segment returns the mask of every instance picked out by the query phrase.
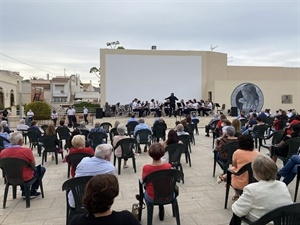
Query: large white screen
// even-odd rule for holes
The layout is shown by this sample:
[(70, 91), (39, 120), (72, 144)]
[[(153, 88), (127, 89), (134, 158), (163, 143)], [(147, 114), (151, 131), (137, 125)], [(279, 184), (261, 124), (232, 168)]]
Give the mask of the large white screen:
[(187, 100), (195, 98), (199, 100), (201, 97), (201, 81), (202, 77), (201, 72), (201, 56), (179, 56), (145, 55), (126, 55), (106, 54), (105, 60), (106, 74), (106, 101), (110, 104), (114, 104), (118, 102), (122, 104), (129, 104), (135, 97), (142, 101), (151, 100), (152, 98), (161, 102), (173, 92), (177, 98)]

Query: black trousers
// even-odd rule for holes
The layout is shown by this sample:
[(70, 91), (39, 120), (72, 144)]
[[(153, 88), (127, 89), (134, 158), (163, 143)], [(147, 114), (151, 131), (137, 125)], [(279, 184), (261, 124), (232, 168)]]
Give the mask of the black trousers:
[(170, 118), (173, 114), (174, 116), (175, 108), (175, 104), (170, 104), (169, 115)]
[(230, 225), (241, 225), (241, 218), (234, 214), (233, 215), (229, 224)]

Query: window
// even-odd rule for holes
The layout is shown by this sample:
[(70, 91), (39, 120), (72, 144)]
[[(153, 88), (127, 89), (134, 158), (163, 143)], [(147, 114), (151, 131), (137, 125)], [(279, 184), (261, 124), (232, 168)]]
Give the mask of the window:
[(54, 87), (55, 92), (58, 92), (63, 93), (64, 91), (65, 86), (63, 85), (55, 85), (55, 89)]
[(67, 98), (65, 97), (54, 97), (53, 100), (53, 102), (67, 102)]

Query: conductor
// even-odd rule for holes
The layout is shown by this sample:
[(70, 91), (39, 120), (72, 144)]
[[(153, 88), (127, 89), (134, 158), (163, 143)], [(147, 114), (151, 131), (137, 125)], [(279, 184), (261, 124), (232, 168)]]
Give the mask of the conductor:
[(174, 96), (174, 93), (170, 93), (172, 94), (168, 97), (164, 99), (167, 100), (169, 100), (170, 104), (169, 115), (170, 118), (172, 115), (173, 114), (176, 118), (175, 113), (175, 109), (176, 101), (178, 100), (176, 96)]

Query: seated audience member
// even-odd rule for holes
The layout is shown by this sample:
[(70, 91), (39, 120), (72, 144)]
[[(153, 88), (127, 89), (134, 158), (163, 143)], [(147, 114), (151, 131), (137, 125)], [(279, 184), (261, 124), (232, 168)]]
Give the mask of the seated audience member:
[[(158, 143), (155, 143), (151, 145), (149, 149), (149, 155), (152, 159), (152, 162), (153, 163), (144, 165), (142, 171), (142, 179), (143, 179), (149, 174), (153, 172), (166, 169), (170, 169), (172, 168), (171, 164), (167, 163), (164, 163), (161, 159), (163, 155), (164, 157), (165, 150), (162, 144)], [(153, 202), (154, 197), (154, 193), (153, 186), (151, 183), (145, 187), (146, 189), (144, 194), (145, 200), (149, 202)], [(163, 209), (163, 206), (160, 206), (160, 210)]]
[[(162, 143), (162, 145), (164, 148), (164, 149), (168, 146), (172, 144), (176, 144), (178, 143), (182, 144), (182, 143), (178, 138), (177, 132), (173, 129), (169, 131), (168, 135), (167, 140)], [(169, 161), (169, 156), (168, 152), (165, 152), (162, 158), (161, 159), (162, 162), (164, 162), (168, 163)]]
[(20, 119), (19, 123), (16, 128), (18, 131), (25, 130), (26, 130), (30, 127), (29, 126), (25, 124), (25, 119)]
[(184, 126), (182, 124), (178, 124), (176, 127), (177, 134), (178, 136), (183, 135), (189, 135), (189, 133), (184, 131)]
[[(4, 132), (3, 133), (3, 128), (0, 124), (0, 136), (7, 139), (8, 141), (10, 137), (10, 135), (8, 133)], [(10, 143), (6, 141), (3, 141), (3, 145), (5, 145), (2, 147), (6, 148), (10, 146)]]
[(114, 123), (113, 128), (117, 128), (120, 123), (119, 119), (118, 121), (117, 119)]
[(10, 130), (7, 124), (7, 121), (6, 120), (2, 120), (0, 124), (3, 128), (3, 132), (10, 134), (12, 132), (14, 132)]
[[(113, 146), (116, 147), (118, 141), (119, 141), (125, 138), (128, 138), (128, 136), (126, 136), (127, 129), (125, 125), (123, 124), (119, 124), (117, 128), (118, 135), (117, 135), (113, 137)], [(114, 154), (118, 157), (121, 157), (122, 155), (122, 151), (121, 146), (117, 146), (119, 147), (114, 150)], [(128, 168), (128, 167), (127, 163), (128, 159), (124, 159), (123, 169)]]
[(227, 117), (223, 114), (221, 114), (220, 117), (220, 119), (216, 125), (215, 129), (215, 133), (216, 131), (217, 137), (218, 137), (222, 135), (223, 121), (223, 120), (227, 120)]
[(95, 123), (95, 127), (90, 130), (90, 134), (93, 133), (97, 132), (99, 133), (103, 133), (104, 135), (102, 142), (103, 143), (105, 143), (105, 138), (106, 140), (108, 136), (106, 130), (101, 127), (100, 128), (100, 124), (101, 123), (97, 122)]
[[(94, 152), (93, 148), (87, 147), (85, 147), (85, 139), (84, 135), (78, 135), (80, 134), (73, 136), (71, 143), (72, 143), (72, 147), (70, 148), (69, 155), (77, 153), (86, 153), (92, 155), (94, 155), (95, 152)], [(71, 176), (74, 177), (75, 175), (75, 170), (76, 168), (71, 167)]]
[(231, 121), (227, 120), (229, 119), (224, 119), (223, 121), (222, 119), (222, 124), (221, 125), (222, 129), (220, 135), (222, 135), (225, 131), (228, 126), (231, 126)]
[[(19, 158), (24, 160), (35, 166), (35, 159), (31, 149), (30, 149), (26, 147), (22, 147), (23, 143), (23, 136), (21, 132), (13, 132), (15, 133), (11, 133), (10, 138), (11, 146), (5, 149), (0, 152), (0, 159), (9, 158)], [(44, 167), (40, 166), (40, 173), (39, 173), (37, 168), (33, 169), (27, 168), (28, 167), (23, 167), (23, 177), (24, 181), (28, 181), (32, 179), (37, 177), (42, 178), (44, 175), (45, 171), (46, 171)], [(30, 194), (31, 198), (36, 197), (40, 195), (40, 192), (37, 192), (37, 191), (39, 187), (39, 180), (37, 180), (32, 184)], [(24, 187), (22, 186), (21, 185), (22, 197), (25, 197)]]
[(256, 123), (257, 125), (257, 114), (255, 113), (251, 113), (249, 117), (248, 121), (245, 125), (245, 126), (242, 127), (242, 133), (246, 130), (253, 127)]
[(235, 135), (233, 136), (238, 137), (241, 135), (241, 121), (237, 119), (233, 119), (231, 125), (232, 126), (235, 128)]
[(294, 124), (300, 124), (300, 115), (297, 115), (292, 122), (290, 122), (285, 131), (287, 135), (288, 134), (291, 134), (292, 133), (290, 128), (292, 128), (290, 127)]
[[(164, 138), (165, 136), (165, 132), (167, 129), (167, 125), (162, 117), (160, 117), (154, 122), (153, 127), (153, 134), (156, 138), (156, 127), (159, 126), (160, 126), (164, 128)], [(159, 142), (159, 138), (157, 138), (157, 142)], [(165, 140), (165, 138), (162, 139)]]
[(280, 180), (282, 176), (283, 178), (284, 176), (283, 182), (287, 185), (289, 185), (290, 181), (291, 183), (292, 181), (297, 174), (298, 167), (300, 164), (300, 156), (298, 155), (293, 155), (288, 161), (284, 167), (278, 172), (277, 176), (277, 180)]
[[(296, 118), (297, 114), (298, 113), (294, 110), (292, 110), (291, 115), (289, 118), (288, 122), (290, 123)], [(299, 119), (298, 118), (298, 120), (299, 120)]]
[(282, 206), (288, 205), (293, 203), (289, 192), (287, 187), (281, 182), (275, 180), (277, 172), (277, 167), (275, 163), (268, 157), (262, 155), (258, 155), (254, 160), (252, 164), (253, 173), (258, 182), (252, 183), (244, 187), (243, 193), (240, 197), (232, 206), (232, 211), (238, 218), (234, 216), (230, 224), (236, 225), (241, 224), (240, 217), (246, 216), (249, 220), (254, 221), (258, 219), (267, 213), (273, 210)]
[[(224, 152), (220, 153), (224, 145), (231, 142), (235, 142), (237, 141), (237, 137), (233, 136), (235, 135), (235, 128), (232, 126), (228, 126), (225, 130), (225, 131), (222, 136), (217, 139), (216, 138), (215, 151), (216, 151), (218, 152), (217, 156), (218, 160), (225, 162), (228, 160), (227, 155), (228, 157), (227, 151), (222, 151)], [(220, 176), (218, 182), (219, 183), (223, 181), (222, 179), (224, 174), (223, 174), (221, 175)]]
[(289, 119), (285, 110), (281, 110), (281, 115), (280, 113), (281, 119), (281, 120), (288, 121), (288, 119)]
[(129, 211), (125, 210), (118, 212), (111, 209), (114, 202), (115, 197), (117, 197), (119, 193), (119, 187), (118, 180), (115, 175), (107, 174), (103, 174), (101, 175), (96, 175), (87, 183), (82, 200), (83, 207), (89, 212), (86, 214), (78, 214), (73, 217), (69, 225), (83, 225), (102, 224), (125, 225), (141, 225), (138, 221)]
[(286, 141), (290, 139), (299, 137), (300, 133), (300, 124), (295, 124), (290, 127), (292, 133), (285, 136), (283, 138), (280, 143), (275, 146), (271, 146), (269, 150), (270, 150), (271, 156), (275, 163), (277, 160), (277, 156), (279, 156), (286, 157), (288, 153), (288, 146), (283, 147), (285, 148), (279, 148), (283, 146)]
[[(245, 165), (253, 161), (256, 156), (260, 153), (256, 150), (254, 150), (254, 142), (253, 138), (249, 135), (241, 135), (238, 139), (239, 145), (238, 143), (238, 148), (234, 153), (232, 157), (232, 166), (231, 171), (232, 169), (235, 173)], [(235, 190), (235, 194), (232, 200), (235, 201), (239, 198), (241, 192), (239, 191), (242, 190), (248, 183), (248, 173), (244, 173), (239, 176), (232, 176), (231, 185)], [(221, 181), (225, 181), (227, 177), (225, 174), (222, 178), (220, 176)]]
[(252, 134), (252, 132), (255, 126), (260, 126), (265, 124), (262, 119), (263, 118), (259, 117), (256, 119), (257, 123), (247, 129), (241, 134), (246, 135)]
[(42, 132), (38, 126), (37, 127), (37, 123), (34, 119), (31, 123), (31, 127), (29, 129), (34, 131), (37, 132), (39, 138), (40, 137), (42, 136)]
[(56, 131), (55, 130), (55, 126), (51, 124), (51, 125), (48, 126), (46, 130), (45, 135), (41, 137), (41, 140), (46, 137), (49, 136), (50, 136), (54, 137), (55, 145), (56, 145), (56, 149), (58, 153), (62, 153), (61, 144), (57, 137)]
[(132, 116), (128, 119), (127, 124), (132, 121), (138, 122), (139, 121), (135, 118), (135, 114), (134, 113), (130, 115)]
[(213, 126), (212, 128), (213, 123), (218, 120), (219, 120), (219, 116), (216, 112), (214, 115), (214, 116), (210, 121), (205, 127), (205, 131), (206, 135), (204, 136), (208, 137), (210, 136), (209, 133), (210, 130), (214, 128)]
[[(148, 130), (152, 132), (152, 131), (149, 125), (145, 124), (145, 120), (142, 118), (141, 117), (138, 121), (139, 124), (135, 127), (134, 132), (134, 136), (136, 136), (137, 131), (142, 130), (146, 130), (144, 129)], [(147, 150), (147, 145), (145, 145), (144, 150), (145, 153)], [(139, 137), (137, 135), (137, 141), (139, 141)], [(149, 139), (151, 139), (151, 135), (150, 134)]]
[(281, 119), (280, 115), (277, 115), (274, 120), (273, 123), (273, 130), (272, 128), (273, 132), (275, 129), (275, 131), (282, 130), (282, 127), (280, 127), (282, 123), (281, 124)]
[[(101, 144), (96, 147), (93, 158), (87, 157), (83, 158), (79, 164), (77, 166), (75, 172), (75, 177), (92, 176), (94, 176), (100, 174), (111, 174), (115, 175), (115, 168), (113, 164), (110, 161), (111, 156), (113, 148), (110, 144)], [(72, 192), (69, 192), (68, 196), (68, 200), (70, 207), (74, 208), (75, 204)]]
[(81, 121), (79, 124), (79, 130), (81, 131), (82, 130), (89, 131), (88, 127), (87, 129), (86, 126), (86, 122), (85, 121)]

